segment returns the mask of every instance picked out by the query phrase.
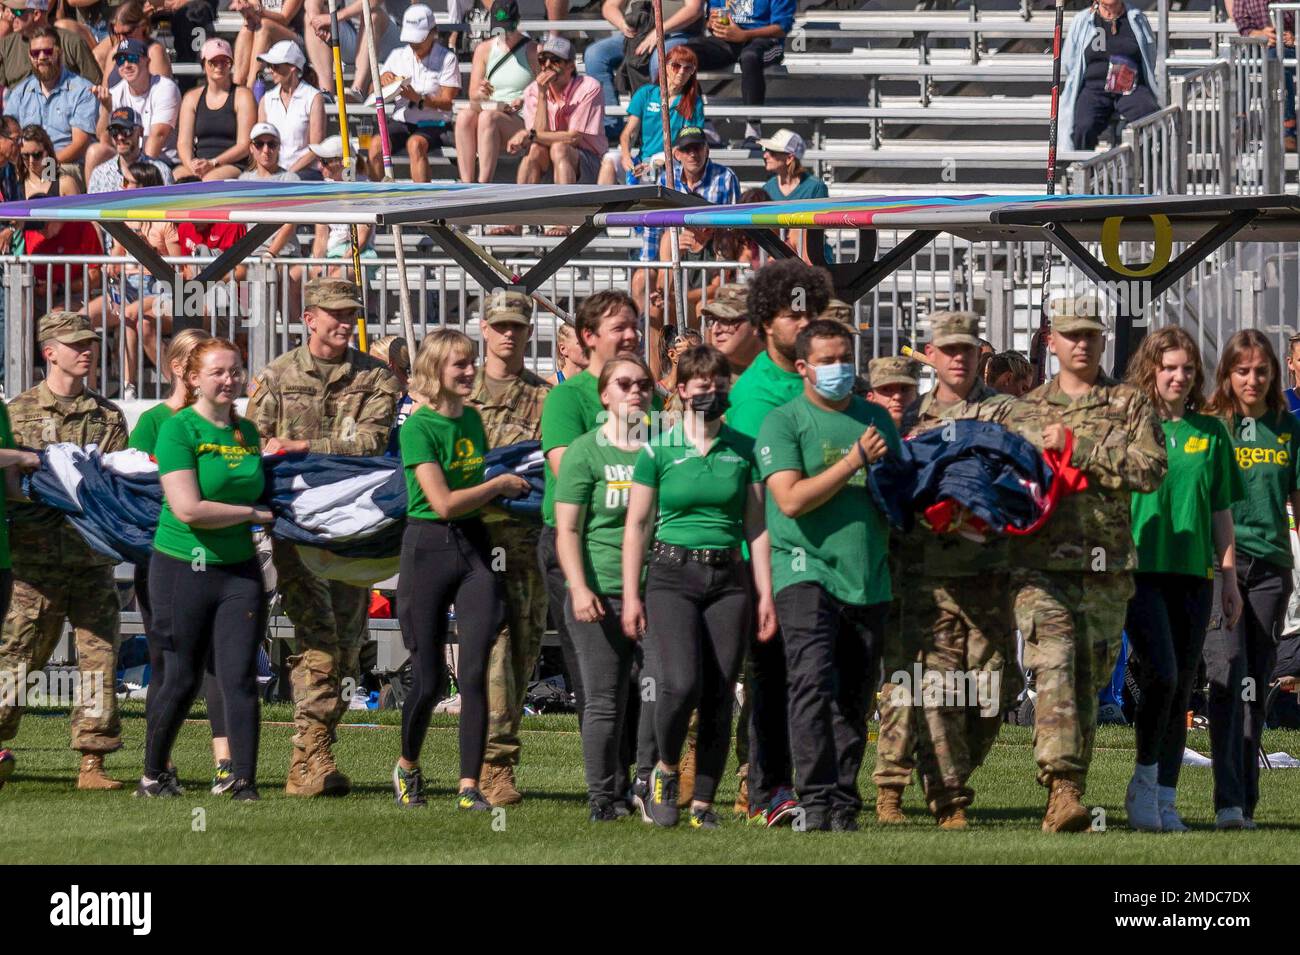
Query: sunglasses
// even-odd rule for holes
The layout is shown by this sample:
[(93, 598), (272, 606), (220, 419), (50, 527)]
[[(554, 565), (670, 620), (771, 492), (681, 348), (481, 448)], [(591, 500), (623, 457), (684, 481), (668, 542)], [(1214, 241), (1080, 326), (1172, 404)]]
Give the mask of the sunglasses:
[(670, 61), (668, 65), (669, 69), (676, 71), (683, 71), (688, 73), (692, 73), (696, 70), (694, 66), (684, 61)]
[(232, 65), (232, 59), (224, 55), (217, 55), (205, 61), (207, 64), (216, 68), (229, 67)]
[(544, 66), (550, 66), (563, 64), (569, 62), (553, 55), (546, 55), (539, 57), (539, 63)]
[(115, 55), (114, 60), (115, 64), (120, 67), (125, 64), (138, 64), (140, 61), (140, 56), (137, 54), (123, 53)]
[(33, 48), (29, 49), (29, 54), (32, 59), (36, 59), (53, 58), (57, 52), (55, 48), (51, 47), (49, 48), (43, 48), (39, 49)]
[(25, 161), (36, 161), (44, 159), (46, 154), (43, 149), (42, 150), (32, 151), (21, 151), (20, 154)]
[(130, 138), (134, 133), (134, 127), (111, 126), (108, 131), (110, 136), (114, 138)]
[(699, 153), (703, 152), (705, 148), (704, 144), (696, 143), (689, 143), (691, 144), (679, 145), (673, 147), (678, 151), (689, 154)]
[(645, 393), (651, 392), (654, 386), (652, 379), (647, 377), (639, 378), (618, 377), (613, 379), (618, 388), (625, 393), (629, 393), (635, 390)]
[(253, 148), (261, 150), (262, 149), (266, 149), (279, 148), (280, 144), (277, 140), (273, 140), (260, 139), (252, 142)]
[(15, 9), (11, 11), (15, 19), (21, 19), (25, 17), (30, 13), (37, 12), (29, 9)]

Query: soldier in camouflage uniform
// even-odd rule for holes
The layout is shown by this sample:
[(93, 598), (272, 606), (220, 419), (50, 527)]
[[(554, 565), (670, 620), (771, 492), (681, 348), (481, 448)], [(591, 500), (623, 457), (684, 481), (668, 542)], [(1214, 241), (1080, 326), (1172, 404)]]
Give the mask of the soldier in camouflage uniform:
[[(513, 775), (520, 758), (519, 732), (528, 681), (537, 663), (547, 616), (547, 595), (536, 557), (541, 527), (489, 512), (484, 514), (493, 551), (504, 558), (505, 623), (494, 644), (489, 661), (488, 678), (489, 719), (487, 746), (480, 778), (480, 790), (493, 806), (513, 805), (523, 800)], [(496, 291), (488, 300), (482, 323), (485, 356), (468, 403), (480, 412), (489, 448), (540, 439), (542, 404), (551, 386), (523, 366), (532, 327), (532, 303), (529, 296), (513, 291)]]
[[(13, 505), (11, 536), (13, 594), (0, 641), (0, 686), (12, 685), (46, 665), (67, 619), (74, 629), (81, 693), (72, 711), (72, 749), (82, 752), (78, 789), (119, 790), (123, 784), (104, 775), (104, 755), (122, 747), (115, 693), (115, 674), (119, 637), (119, 604), (113, 578), (113, 561), (93, 551), (59, 510), (29, 503)], [(121, 410), (83, 385), (93, 362), (93, 344), (98, 338), (85, 317), (65, 310), (44, 315), (38, 322), (38, 341), (47, 364), (47, 379), (16, 397), (8, 406), (15, 444), (36, 449), (61, 442), (96, 446), (105, 453), (127, 448), (128, 428)], [(15, 737), (23, 711), (14, 699), (0, 701), (0, 742)]]
[[(917, 761), (928, 805), (943, 829), (965, 829), (965, 809), (974, 797), (967, 780), (991, 750), (1002, 722), (1002, 702), (1019, 696), (1021, 679), (1014, 652), (1014, 623), (1007, 572), (1005, 539), (981, 544), (954, 533), (938, 534), (919, 526), (899, 542), (898, 621), (886, 644), (901, 647), (900, 657), (921, 667), (903, 667), (906, 702), (898, 700), (911, 713), (897, 722), (916, 728)], [(922, 399), (912, 415), (909, 434), (917, 435), (965, 418), (1001, 423), (1010, 411), (1011, 399), (992, 390), (978, 378), (979, 316), (969, 312), (935, 312), (931, 317), (932, 339), (925, 351), (937, 375), (936, 387)], [(898, 801), (902, 787), (889, 792), (882, 788), (880, 802)], [(883, 716), (887, 698), (882, 694), (882, 741), (887, 737)], [(936, 681), (927, 693), (927, 679)]]
[(1137, 560), (1131, 536), (1130, 493), (1155, 491), (1168, 470), (1162, 428), (1147, 396), (1131, 386), (1116, 382), (1099, 371), (1104, 328), (1093, 299), (1079, 298), (1056, 304), (1050, 344), (1062, 368), (1058, 376), (1014, 402), (1005, 423), (1042, 449), (1064, 450), (1068, 430), (1073, 436), (1072, 464), (1085, 472), (1088, 488), (1064, 498), (1042, 530), (1015, 543), (1010, 552), (1014, 614), (1025, 643), (1025, 666), (1035, 674), (1037, 691), (1034, 742), (1039, 782), (1050, 790), (1043, 831), (1081, 831), (1090, 827), (1090, 815), (1081, 802), (1093, 749), (1099, 685), (1108, 679), (1116, 663)]
[[(262, 436), (264, 454), (280, 451), (370, 456), (384, 453), (402, 386), (383, 363), (350, 347), (351, 331), (363, 307), (358, 286), (348, 281), (321, 278), (306, 285), (303, 321), (309, 333), (308, 341), (269, 364), (255, 378), (246, 413)], [(286, 790), (291, 796), (342, 795), (350, 791), (350, 780), (338, 770), (331, 753), (332, 735), (349, 702), (342, 694), (342, 678), (355, 675), (368, 621), (369, 590), (319, 578), (305, 567), (292, 543), (274, 540), (273, 556), (283, 608), (295, 626), (298, 654), (289, 658), (295, 710), (295, 737)]]

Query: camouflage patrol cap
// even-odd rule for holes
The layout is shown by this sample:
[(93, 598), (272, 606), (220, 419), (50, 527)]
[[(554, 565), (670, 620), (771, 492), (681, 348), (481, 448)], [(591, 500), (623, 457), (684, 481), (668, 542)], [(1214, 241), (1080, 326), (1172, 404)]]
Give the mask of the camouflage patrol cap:
[(819, 318), (837, 321), (852, 327), (854, 321), (853, 306), (837, 298), (832, 298)]
[(493, 291), (487, 300), (484, 315), (484, 322), (489, 325), (506, 324), (516, 324), (531, 325), (533, 308), (531, 297), (519, 291), (499, 290)]
[(937, 311), (930, 314), (931, 332), (931, 344), (937, 347), (952, 345), (968, 345), (978, 347), (982, 344), (979, 334), (980, 316), (974, 312), (962, 311)]
[(1095, 296), (1085, 294), (1073, 297), (1059, 298), (1051, 302), (1051, 330), (1065, 333), (1079, 331), (1105, 331), (1105, 325), (1100, 315), (1099, 302)]
[(748, 286), (743, 284), (725, 284), (719, 286), (705, 305), (701, 309), (701, 314), (717, 319), (731, 319), (746, 318), (747, 311)]
[(872, 359), (869, 364), (869, 380), (871, 388), (877, 388), (892, 384), (918, 385), (920, 369), (917, 361), (901, 356), (885, 356)]
[(353, 308), (364, 309), (360, 288), (353, 282), (341, 279), (317, 278), (308, 283), (305, 290), (304, 299), (306, 308), (344, 309)]
[(93, 329), (88, 318), (75, 312), (64, 310), (55, 310), (41, 317), (38, 322), (38, 344), (53, 340), (69, 344), (97, 340), (99, 336)]

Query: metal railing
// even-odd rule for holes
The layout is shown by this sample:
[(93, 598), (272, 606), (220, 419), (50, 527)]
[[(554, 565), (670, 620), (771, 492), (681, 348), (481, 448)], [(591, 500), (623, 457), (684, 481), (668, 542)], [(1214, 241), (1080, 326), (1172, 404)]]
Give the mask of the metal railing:
[(1181, 110), (1175, 106), (1169, 106), (1127, 125), (1122, 132), (1123, 143), (1131, 149), (1133, 160), (1133, 180), (1142, 186), (1142, 192), (1149, 194), (1178, 194), (1182, 192), (1184, 175), (1183, 160), (1185, 155), (1181, 117)]
[(1277, 59), (1268, 55), (1268, 41), (1261, 37), (1232, 36), (1226, 45), (1227, 57), (1232, 73), (1230, 110), (1231, 147), (1236, 158), (1234, 194), (1256, 194), (1281, 192), (1283, 179), (1280, 107), (1281, 95), (1281, 65)]
[(1072, 164), (1068, 172), (1069, 192), (1076, 195), (1119, 195), (1130, 194), (1135, 191), (1134, 178), (1134, 150), (1128, 143), (1124, 142), (1090, 159)]
[(1232, 71), (1229, 62), (1222, 61), (1183, 76), (1171, 78), (1170, 87), (1171, 108), (1180, 110), (1185, 150), (1176, 150), (1180, 156), (1180, 193), (1203, 194), (1231, 194), (1235, 181), (1233, 173), (1235, 155), (1231, 148), (1232, 128), (1230, 109)]

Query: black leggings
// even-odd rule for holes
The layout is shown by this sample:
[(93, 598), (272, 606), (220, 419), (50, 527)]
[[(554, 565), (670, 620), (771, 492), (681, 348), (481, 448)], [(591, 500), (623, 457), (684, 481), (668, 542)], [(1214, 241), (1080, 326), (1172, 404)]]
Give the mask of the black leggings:
[(1205, 640), (1214, 589), (1213, 580), (1178, 573), (1139, 573), (1135, 575), (1135, 592), (1129, 603), (1125, 628), (1133, 648), (1129, 663), (1133, 669), (1140, 692), (1136, 716), (1136, 762), (1141, 765), (1158, 764), (1158, 785), (1172, 788), (1177, 786), (1187, 734), (1186, 715)]
[(231, 742), (233, 775), (255, 782), (260, 725), (257, 685), (257, 649), (266, 625), (267, 606), (260, 567), (255, 559), (228, 565), (208, 564), (202, 572), (191, 569), (190, 562), (155, 552), (149, 567), (149, 589), (153, 611), (151, 633), (163, 650), (165, 677), (146, 719), (145, 776), (155, 779), (167, 766), (175, 740), (198, 691), (204, 671), (213, 673), (222, 690), (224, 705), (209, 704), (210, 714), (220, 710)]
[(767, 67), (779, 63), (783, 58), (783, 40), (771, 36), (750, 40), (744, 43), (733, 43), (711, 36), (692, 39), (686, 44), (697, 56), (700, 70), (714, 70), (740, 63), (742, 73), (741, 84), (744, 105), (765, 105), (766, 83), (764, 71)]
[(487, 736), (487, 669), (491, 649), (505, 613), (497, 576), (491, 569), (490, 543), (482, 522), (476, 519), (446, 522), (408, 518), (402, 542), (397, 593), (398, 613), (403, 641), (411, 656), (413, 684), (402, 706), (402, 755), (408, 762), (418, 762), (444, 671), (449, 609), (455, 604), (459, 650), (457, 674), (461, 705), (459, 722), (460, 778), (479, 778)]
[(751, 590), (746, 581), (747, 565), (739, 561), (713, 566), (691, 561), (675, 566), (659, 562), (652, 554), (647, 577), (645, 602), (647, 619), (646, 647), (647, 666), (657, 681), (654, 711), (655, 731), (660, 757), (668, 766), (677, 764), (686, 739), (692, 710), (699, 709), (695, 795), (700, 802), (712, 802), (727, 760), (735, 685), (754, 623)]

